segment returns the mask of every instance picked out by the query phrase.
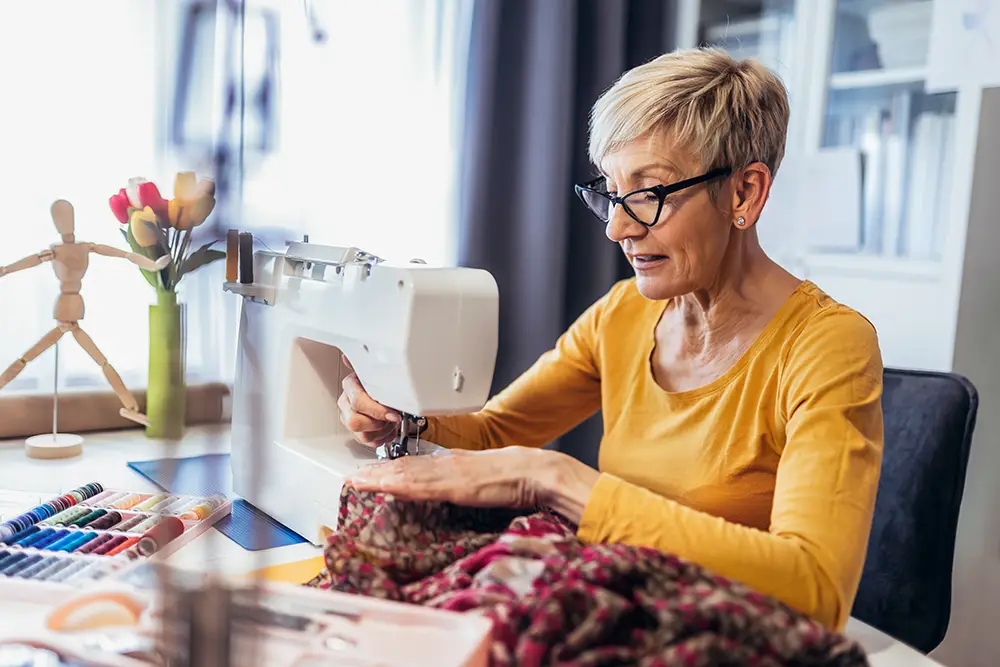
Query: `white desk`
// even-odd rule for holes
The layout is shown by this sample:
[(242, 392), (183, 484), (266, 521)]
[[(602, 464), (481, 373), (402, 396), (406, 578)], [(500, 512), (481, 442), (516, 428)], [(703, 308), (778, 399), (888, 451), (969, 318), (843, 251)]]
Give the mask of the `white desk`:
[[(194, 428), (182, 442), (169, 448), (164, 444), (146, 439), (140, 431), (124, 431), (86, 436), (83, 456), (63, 461), (34, 461), (23, 455), (23, 441), (0, 441), (0, 489), (39, 493), (45, 496), (56, 495), (91, 481), (99, 481), (106, 486), (154, 492), (157, 487), (127, 467), (125, 462), (163, 457), (180, 457), (229, 452), (228, 427)], [(246, 551), (216, 531), (210, 530), (172, 556), (171, 563), (184, 568), (217, 571), (235, 576), (262, 567), (298, 561), (318, 555), (320, 550), (309, 544), (293, 545), (255, 552)], [(868, 653), (872, 667), (941, 667), (937, 663), (865, 624), (851, 619), (846, 633), (860, 642)], [(39, 627), (47, 610), (45, 606), (0, 600), (0, 637)]]

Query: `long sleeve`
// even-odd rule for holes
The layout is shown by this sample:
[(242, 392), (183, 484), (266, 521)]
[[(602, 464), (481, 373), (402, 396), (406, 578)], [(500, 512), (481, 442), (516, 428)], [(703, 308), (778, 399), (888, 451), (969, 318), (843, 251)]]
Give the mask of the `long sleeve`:
[(597, 348), (602, 314), (623, 288), (620, 283), (585, 311), (558, 340), (555, 346), (544, 354), (525, 372), (488, 402), (482, 410), (471, 414), (430, 418), (424, 439), (449, 448), (480, 450), (515, 445), (539, 447), (562, 435), (597, 412), (601, 403), (601, 381), (597, 358)]
[(882, 364), (875, 331), (865, 319), (852, 311), (836, 307), (808, 322), (782, 353), (775, 376), (777, 387), (769, 388), (785, 426), (784, 445), (779, 449), (769, 530), (756, 529), (699, 511), (610, 474), (602, 474), (585, 507), (578, 532), (582, 541), (615, 542), (648, 546), (678, 555), (774, 597), (832, 627), (841, 628), (846, 624), (860, 578), (870, 530), (880, 469), (883, 437), (881, 400)]

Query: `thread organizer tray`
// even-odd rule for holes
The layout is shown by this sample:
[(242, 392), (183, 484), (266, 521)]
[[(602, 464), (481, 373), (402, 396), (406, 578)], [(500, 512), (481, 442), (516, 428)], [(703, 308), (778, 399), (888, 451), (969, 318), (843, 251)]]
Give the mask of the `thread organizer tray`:
[(137, 492), (120, 489), (106, 489), (97, 482), (84, 485), (0, 523), (0, 597), (23, 599), (43, 599), (52, 593), (79, 588), (115, 577), (136, 563), (153, 558), (166, 558), (203, 533), (231, 511), (231, 502), (223, 496), (201, 497), (177, 494)]

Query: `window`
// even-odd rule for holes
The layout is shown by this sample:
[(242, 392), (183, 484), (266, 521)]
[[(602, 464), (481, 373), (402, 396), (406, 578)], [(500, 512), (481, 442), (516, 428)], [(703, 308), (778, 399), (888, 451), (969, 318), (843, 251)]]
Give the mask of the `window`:
[[(357, 246), (395, 260), (419, 256), (431, 262), (452, 262), (458, 115), (469, 3), (458, 0), (399, 0), (377, 3), (314, 0), (306, 3), (254, 0), (246, 7), (270, 10), (277, 19), (276, 34), (247, 29), (243, 46), (244, 74), (260, 74), (263, 53), (273, 53), (273, 123), (265, 146), (245, 138), (261, 128), (243, 124), (244, 160), (240, 166), (241, 216), (229, 226), (288, 230), (286, 236), (308, 234), (313, 243)], [(40, 0), (17, 4), (15, 20), (0, 20), (0, 60), (24, 65), (4, 68), (0, 77), (7, 95), (0, 131), (4, 162), (1, 264), (6, 265), (59, 241), (48, 211), (54, 199), (66, 198), (75, 206), (77, 239), (126, 247), (106, 200), (132, 176), (148, 177), (169, 192), (177, 169), (209, 172), (211, 146), (179, 145), (172, 134), (173, 100), (188, 11), (197, 3), (172, 0), (109, 0), (99, 3)], [(85, 318), (80, 322), (132, 390), (145, 386), (148, 349), (148, 307), (155, 295), (135, 267), (126, 261), (93, 256), (84, 282)], [(222, 262), (186, 277), (180, 290), (188, 309), (188, 375), (191, 382), (232, 379), (238, 308), (235, 297), (221, 292)], [(50, 264), (0, 278), (0, 371), (21, 356), (55, 325), (51, 312), (59, 287)], [(67, 335), (59, 346), (60, 388), (107, 389), (101, 368)], [(190, 107), (192, 136), (208, 127), (223, 94), (218, 64), (202, 49), (193, 64), (199, 94), (210, 89), (215, 108)], [(1, 394), (51, 391), (55, 358), (51, 350), (32, 362)], [(316, 28), (325, 32), (326, 40), (312, 40)], [(208, 37), (219, 39), (221, 21)]]
[[(395, 0), (388, 2), (347, 2), (340, 0), (313, 1), (315, 24), (310, 25), (303, 11), (281, 23), (281, 60), (279, 76), (278, 134), (273, 154), (246, 160), (243, 190), (245, 216), (261, 228), (285, 228), (309, 235), (311, 243), (358, 247), (385, 258), (405, 261), (418, 256), (431, 263), (450, 263), (454, 260), (453, 231), (459, 120), (466, 34), (472, 3), (464, 0)], [(248, 58), (260, 63), (264, 30), (248, 33), (246, 51), (259, 53)], [(319, 43), (309, 37), (318, 28), (327, 37)]]

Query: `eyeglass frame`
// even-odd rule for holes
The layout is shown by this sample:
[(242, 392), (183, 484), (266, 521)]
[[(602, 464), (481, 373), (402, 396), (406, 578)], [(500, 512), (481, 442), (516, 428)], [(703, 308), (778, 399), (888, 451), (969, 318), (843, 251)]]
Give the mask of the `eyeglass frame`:
[[(701, 175), (687, 179), (668, 185), (658, 184), (648, 188), (641, 188), (616, 197), (596, 189), (594, 185), (606, 179), (603, 175), (583, 184), (576, 184), (573, 190), (591, 213), (604, 223), (610, 222), (611, 217), (610, 213), (607, 220), (602, 219), (590, 206), (584, 197), (584, 192), (591, 192), (608, 200), (612, 205), (612, 210), (615, 205), (621, 205), (623, 209), (632, 219), (648, 228), (655, 226), (659, 221), (663, 206), (666, 197), (679, 191), (725, 176), (731, 175), (733, 171), (731, 167), (717, 167)], [(652, 223), (648, 223), (641, 220), (632, 212), (624, 200), (629, 197), (642, 192), (650, 192), (656, 194), (658, 201), (657, 211)]]

